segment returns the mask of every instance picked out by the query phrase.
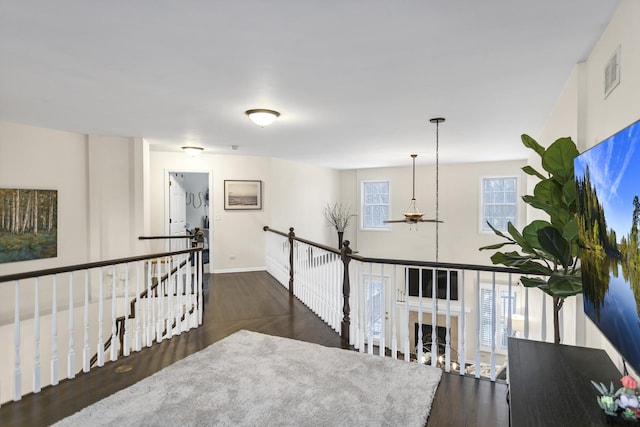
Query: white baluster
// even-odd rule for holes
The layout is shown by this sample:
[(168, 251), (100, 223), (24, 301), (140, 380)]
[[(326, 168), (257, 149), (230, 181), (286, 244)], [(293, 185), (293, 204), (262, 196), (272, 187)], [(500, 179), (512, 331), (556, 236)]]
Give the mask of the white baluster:
[(397, 333), (397, 321), (396, 317), (397, 295), (397, 265), (394, 265), (393, 270), (393, 278), (392, 280), (394, 293), (392, 303), (391, 309), (391, 313), (392, 337), (391, 335), (392, 343), (392, 352), (391, 356), (393, 359), (397, 359), (398, 350)]
[(525, 287), (524, 289), (525, 293), (525, 308), (524, 317), (525, 315), (524, 337), (525, 339), (529, 339), (529, 288)]
[(111, 317), (112, 329), (110, 349), (110, 360), (113, 361), (117, 360), (118, 350), (117, 326), (116, 295), (116, 286), (117, 270), (115, 264), (112, 267), (112, 275), (111, 310)]
[[(432, 337), (431, 350), (431, 366), (437, 366), (438, 357), (439, 355), (437, 318), (438, 310), (437, 300), (438, 298), (437, 292), (438, 288), (438, 280), (437, 271), (434, 267), (431, 271), (432, 277), (432, 326), (431, 333)], [(422, 287), (422, 280), (420, 280), (420, 287)]]
[(367, 315), (365, 328), (367, 335), (367, 350), (368, 354), (373, 355), (373, 348), (374, 344), (373, 335), (374, 310), (374, 306), (372, 294), (373, 290), (372, 288), (373, 276), (373, 264), (369, 262), (368, 277), (368, 281), (367, 292), (365, 295), (366, 307), (366, 311)]
[(203, 297), (203, 282), (202, 259), (202, 251), (199, 250), (197, 260), (198, 258), (198, 326), (202, 325), (203, 317), (203, 302), (204, 304)]
[(52, 347), (51, 370), (51, 385), (56, 385), (59, 383), (58, 362), (57, 331), (57, 275), (54, 274), (52, 280)]
[(98, 307), (99, 311), (98, 322), (98, 332), (97, 355), (97, 366), (102, 367), (104, 364), (104, 338), (103, 334), (104, 318), (104, 303), (103, 282), (103, 278), (104, 274), (103, 267), (100, 267), (99, 274), (99, 296)]
[(451, 324), (451, 309), (450, 305), (451, 297), (451, 287), (450, 280), (451, 270), (446, 270), (446, 320), (445, 343), (445, 372), (450, 372), (451, 362), (451, 356), (450, 352), (451, 346), (451, 336), (450, 332)]
[[(410, 334), (411, 332), (409, 322), (409, 269), (406, 267), (404, 267), (405, 275), (405, 283), (404, 281), (405, 288), (405, 292), (404, 299), (405, 297), (404, 314), (404, 320), (405, 330), (404, 343), (405, 341), (404, 350), (404, 358), (406, 362), (410, 361), (410, 356), (411, 352), (410, 345)], [(421, 289), (421, 284), (419, 284), (419, 285)]]
[(387, 305), (385, 288), (386, 288), (385, 278), (384, 271), (384, 264), (381, 264), (381, 269), (380, 273), (381, 281), (381, 307), (382, 312), (380, 313), (381, 317), (380, 339), (379, 346), (379, 355), (384, 357), (386, 354), (386, 319), (388, 318), (386, 309)]
[(173, 293), (173, 283), (175, 278), (172, 272), (175, 265), (174, 261), (176, 257), (172, 256), (167, 259), (167, 280), (166, 284), (167, 300), (167, 311), (166, 332), (167, 338), (170, 339), (173, 335), (173, 328), (172, 324), (174, 320)]
[(360, 351), (365, 353), (367, 343), (366, 338), (367, 332), (366, 313), (367, 309), (366, 298), (366, 283), (364, 275), (365, 265), (364, 263), (359, 263), (358, 273), (356, 281), (358, 283), (359, 293), (359, 306), (360, 318), (359, 322), (360, 336)]
[(146, 346), (151, 348), (153, 336), (153, 319), (154, 315), (153, 310), (154, 305), (151, 303), (152, 289), (152, 260), (149, 260), (148, 263), (147, 286), (146, 307), (147, 305), (146, 315), (147, 319), (146, 328)]
[(156, 331), (156, 342), (158, 343), (162, 342), (163, 338), (163, 334), (164, 312), (164, 297), (162, 289), (162, 266), (164, 263), (162, 258), (158, 258), (157, 263), (157, 272), (156, 295), (157, 314)]
[(124, 301), (124, 322), (123, 351), (123, 356), (129, 356), (130, 352), (130, 345), (129, 316), (130, 312), (129, 297), (129, 265), (128, 263), (124, 265), (125, 269), (125, 278)]
[(89, 372), (90, 368), (90, 364), (91, 356), (90, 352), (89, 335), (89, 269), (85, 270), (84, 291), (84, 334), (83, 357), (83, 372)]
[(69, 273), (69, 283), (68, 296), (69, 300), (68, 307), (68, 346), (67, 369), (67, 378), (71, 379), (75, 378), (75, 374), (76, 370), (75, 365), (74, 334), (74, 315), (73, 292), (73, 273)]
[(465, 342), (466, 340), (465, 313), (465, 270), (462, 270), (461, 275), (461, 280), (459, 284), (460, 308), (461, 306), (460, 313), (458, 320), (458, 345), (459, 351), (458, 355), (459, 357), (458, 361), (460, 368), (459, 372), (461, 376), (465, 374), (466, 356)]
[(185, 316), (185, 320), (186, 330), (189, 331), (194, 326), (194, 318), (192, 314), (196, 310), (195, 303), (194, 294), (195, 284), (193, 276), (192, 278), (191, 260), (195, 259), (195, 253), (192, 253), (188, 255), (187, 262), (185, 268), (186, 269), (185, 276), (185, 288), (186, 286), (185, 295), (186, 303)]
[(480, 271), (477, 272), (476, 285), (476, 327), (475, 342), (476, 346), (475, 359), (475, 377), (480, 379), (480, 354), (481, 320), (481, 311), (482, 307), (480, 285)]
[(22, 394), (21, 390), (22, 382), (20, 359), (21, 336), (20, 331), (20, 315), (19, 292), (20, 287), (19, 285), (19, 281), (15, 280), (14, 309), (14, 368), (13, 372), (14, 386), (14, 391), (13, 400), (17, 401), (21, 400)]
[[(176, 322), (177, 334), (179, 335), (183, 332), (184, 328), (184, 324), (183, 317), (184, 313), (183, 296), (184, 287), (183, 274), (186, 267), (181, 267), (182, 262), (179, 259), (177, 263), (176, 282)], [(187, 258), (184, 262), (188, 262)]]
[(41, 391), (41, 378), (40, 355), (40, 351), (39, 347), (40, 343), (40, 326), (39, 303), (39, 278), (36, 276), (34, 283), (34, 330), (33, 334), (34, 340), (34, 355), (33, 378), (33, 390), (35, 394)]
[[(423, 353), (423, 347), (424, 343), (423, 336), (423, 285), (422, 287), (423, 279), (423, 269), (419, 267), (418, 274), (418, 299), (419, 297), (418, 306), (418, 326), (417, 339), (415, 343), (416, 348), (415, 350), (418, 363), (423, 363), (422, 359)], [(432, 360), (433, 363), (433, 347), (431, 350)], [(432, 329), (434, 328), (434, 324), (432, 321)]]
[(490, 367), (490, 377), (491, 381), (495, 381), (495, 359), (497, 324), (498, 320), (497, 299), (495, 272), (492, 272), (492, 299), (491, 303), (492, 309), (491, 334), (491, 344)]
[(546, 294), (541, 294), (542, 303), (541, 322), (541, 341), (546, 342), (547, 338), (547, 322), (546, 305), (547, 299)]
[(142, 261), (138, 261), (136, 264), (136, 283), (135, 310), (135, 343), (134, 348), (136, 352), (140, 351), (142, 347), (142, 334), (141, 319), (142, 315), (140, 301), (141, 288), (140, 284), (141, 272), (140, 266)]

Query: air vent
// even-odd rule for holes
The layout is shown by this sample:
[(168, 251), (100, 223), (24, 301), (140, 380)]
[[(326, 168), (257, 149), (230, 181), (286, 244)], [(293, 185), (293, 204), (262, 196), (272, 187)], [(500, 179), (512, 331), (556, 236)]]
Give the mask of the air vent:
[(613, 90), (617, 87), (620, 82), (620, 54), (621, 48), (619, 45), (616, 50), (608, 62), (605, 68), (604, 91), (604, 98), (606, 99)]

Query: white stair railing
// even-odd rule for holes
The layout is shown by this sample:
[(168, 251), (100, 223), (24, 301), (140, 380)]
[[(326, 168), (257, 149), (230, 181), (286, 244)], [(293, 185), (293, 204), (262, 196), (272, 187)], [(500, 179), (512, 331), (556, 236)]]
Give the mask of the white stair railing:
[(546, 297), (543, 293), (529, 294), (528, 289), (520, 285), (518, 270), (499, 267), (411, 261), (372, 259), (346, 253), (299, 238), (293, 232), (283, 233), (266, 227), (266, 270), (285, 287), (289, 287), (293, 268), (293, 294), (334, 329), (339, 332), (343, 306), (343, 257), (347, 256), (350, 261), (348, 272), (350, 287), (349, 299), (350, 313), (348, 344), (361, 352), (430, 364), (449, 372), (494, 380), (504, 379), (507, 357), (507, 337), (514, 336), (547, 340), (547, 326)]
[[(13, 299), (11, 318), (13, 322), (0, 325), (0, 339), (14, 344), (0, 349), (0, 403), (10, 400), (20, 400), (23, 395), (30, 392), (39, 393), (42, 387), (59, 384), (59, 360), (66, 360), (68, 378), (74, 378), (77, 371), (75, 353), (82, 354), (82, 372), (91, 371), (91, 347), (98, 350), (95, 354), (97, 366), (105, 365), (105, 355), (112, 361), (173, 336), (202, 324), (203, 299), (202, 294), (202, 248), (195, 248), (156, 254), (10, 275), (0, 276), (0, 296)], [(158, 274), (152, 274), (151, 261), (164, 258), (171, 259), (171, 264), (158, 263)], [(57, 285), (67, 283), (65, 292)], [(78, 330), (82, 334), (81, 339), (76, 339)], [(110, 335), (105, 343), (105, 333)], [(155, 279), (161, 284), (155, 287)], [(0, 314), (2, 318), (10, 313)]]

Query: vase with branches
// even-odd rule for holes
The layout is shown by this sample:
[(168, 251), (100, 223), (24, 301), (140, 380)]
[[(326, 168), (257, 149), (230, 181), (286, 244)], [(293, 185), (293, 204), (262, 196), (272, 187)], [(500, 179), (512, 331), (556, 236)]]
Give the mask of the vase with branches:
[(335, 228), (338, 234), (338, 248), (342, 248), (342, 239), (345, 230), (349, 225), (351, 219), (357, 215), (351, 213), (351, 206), (345, 206), (339, 203), (335, 203), (332, 205), (327, 203), (324, 214), (329, 226), (331, 226)]

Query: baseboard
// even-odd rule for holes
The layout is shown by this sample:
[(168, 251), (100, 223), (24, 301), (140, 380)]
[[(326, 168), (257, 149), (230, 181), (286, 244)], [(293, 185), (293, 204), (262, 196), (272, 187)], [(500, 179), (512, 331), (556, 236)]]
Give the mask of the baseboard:
[(249, 267), (245, 268), (223, 269), (216, 269), (212, 272), (215, 274), (232, 273), (253, 272), (262, 271), (266, 271), (268, 267), (264, 266), (260, 266), (262, 267)]

